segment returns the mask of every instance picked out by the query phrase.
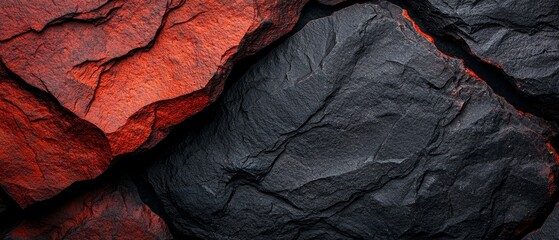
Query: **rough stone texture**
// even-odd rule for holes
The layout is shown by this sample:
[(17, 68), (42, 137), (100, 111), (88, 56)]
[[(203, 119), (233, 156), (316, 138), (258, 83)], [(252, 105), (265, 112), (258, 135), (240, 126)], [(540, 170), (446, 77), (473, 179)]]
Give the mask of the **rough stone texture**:
[(329, 6), (333, 6), (344, 2), (347, 0), (317, 0), (317, 2), (319, 2), (321, 4)]
[[(106, 169), (109, 160), (114, 156), (153, 146), (168, 133), (169, 128), (202, 109), (216, 98), (222, 91), (223, 82), (238, 59), (254, 53), (290, 30), (295, 23), (305, 0), (288, 1), (284, 0), (216, 1), (199, 0), (189, 1), (162, 0), (150, 1), (141, 0), (69, 1), (22, 1), (8, 0), (0, 5), (0, 61), (12, 72), (28, 84), (53, 96), (45, 108), (41, 102), (24, 99), (31, 94), (22, 89), (15, 95), (7, 88), (17, 88), (18, 83), (4, 83), (3, 98), (16, 98), (15, 106), (5, 103), (2, 119), (0, 161), (4, 166), (0, 172), (0, 184), (22, 206), (51, 197), (73, 182), (94, 177)], [(56, 108), (55, 101), (70, 111), (60, 118), (54, 113), (44, 113)], [(99, 129), (92, 129), (82, 119)], [(76, 132), (83, 136), (74, 139)]]
[(524, 238), (522, 239), (527, 240), (542, 240), (559, 239), (559, 211), (558, 207), (559, 205), (556, 205), (556, 206), (552, 213), (547, 218), (541, 227), (535, 231), (529, 234)]
[[(0, 56), (8, 68), (32, 85), (50, 93), (65, 107), (80, 117), (96, 125), (109, 137), (114, 155), (130, 152), (143, 145), (151, 145), (160, 139), (169, 126), (176, 124), (201, 109), (220, 93), (220, 86), (236, 57), (248, 54), (266, 45), (289, 30), (296, 21), (300, 10), (305, 1), (281, 1), (266, 0), (222, 2), (218, 1), (173, 1), (169, 0), (147, 1), (141, 0), (123, 1), (115, 0), (98, 6), (94, 11), (83, 13), (70, 9), (63, 15), (68, 17), (38, 33), (31, 31), (16, 36), (0, 44)], [(16, 19), (24, 9), (15, 9), (13, 13), (7, 7), (7, 19)], [(91, 4), (84, 1), (83, 6)]]
[(126, 179), (114, 186), (108, 185), (94, 189), (68, 202), (56, 209), (49, 209), (49, 213), (37, 218), (27, 218), (16, 228), (7, 234), (6, 239), (75, 239), (79, 240), (86, 239), (172, 239), (167, 226), (160, 217), (153, 212), (141, 200), (137, 192), (136, 187), (131, 181)]
[(178, 149), (168, 158), (160, 161), (148, 170), (149, 178), (176, 228), (187, 236), (205, 239), (461, 239), (514, 238), (541, 212), (555, 190), (552, 169), (556, 164), (553, 149), (547, 147), (548, 125), (532, 116), (521, 114), (501, 98), (493, 93), (484, 82), (468, 74), (459, 60), (444, 56), (416, 30), (400, 8), (385, 2), (354, 5), (327, 17), (312, 21), (249, 70), (218, 102), (216, 115), (202, 128), (193, 129)]
[(23, 207), (37, 201), (43, 200), (54, 195), (74, 182), (95, 177), (108, 167), (111, 157), (109, 151), (110, 147), (106, 138), (101, 131), (91, 124), (75, 116), (55, 103), (49, 96), (14, 79), (0, 64), (0, 167), (0, 186)]
[(424, 1), (406, 1), (419, 14), (421, 18), (433, 32), (442, 35), (448, 35), (461, 40), (469, 47), (472, 53), (485, 61), (499, 67), (522, 93), (538, 101), (540, 107), (547, 114), (558, 120), (559, 118), (559, 1), (551, 0), (534, 1), (526, 0), (492, 1), (493, 0), (464, 1), (426, 0)]

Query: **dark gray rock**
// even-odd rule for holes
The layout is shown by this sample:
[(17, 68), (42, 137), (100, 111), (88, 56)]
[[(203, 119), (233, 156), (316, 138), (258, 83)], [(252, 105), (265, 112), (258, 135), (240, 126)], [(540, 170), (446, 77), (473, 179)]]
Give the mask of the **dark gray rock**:
[(201, 128), (193, 128), (184, 141), (169, 158), (160, 161), (148, 170), (149, 180), (160, 198), (175, 227), (185, 235), (209, 239), (459, 239), (511, 238), (520, 233), (515, 230), (529, 224), (550, 200), (551, 187), (548, 177), (556, 163), (546, 146), (548, 127), (542, 120), (522, 115), (488, 88), (485, 83), (467, 74), (460, 61), (446, 57), (418, 33), (397, 6), (385, 2), (355, 5), (309, 23), (249, 70), (217, 103), (217, 113)]
[(522, 239), (527, 240), (548, 240), (559, 239), (559, 205), (556, 205), (555, 209), (553, 211), (547, 218), (541, 227), (535, 231), (529, 234), (524, 238)]
[(498, 1), (488, 0), (468, 1), (426, 0), (424, 1), (407, 1), (432, 32), (439, 35), (449, 35), (457, 39), (464, 41), (474, 55), (502, 69), (512, 83), (525, 95), (536, 100), (543, 111), (555, 119), (559, 119), (559, 0), (520, 0)]
[(319, 2), (321, 4), (330, 6), (334, 6), (343, 2), (345, 2), (345, 0), (317, 0), (317, 2)]

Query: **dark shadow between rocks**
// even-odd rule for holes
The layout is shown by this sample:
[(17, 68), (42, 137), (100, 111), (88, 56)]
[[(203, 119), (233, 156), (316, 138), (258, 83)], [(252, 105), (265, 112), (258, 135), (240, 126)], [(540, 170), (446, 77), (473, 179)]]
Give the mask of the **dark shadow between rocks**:
[[(146, 179), (146, 169), (154, 160), (166, 158), (185, 138), (185, 134), (195, 134), (208, 120), (212, 119), (218, 109), (216, 104), (211, 104), (207, 108), (178, 125), (174, 127), (168, 136), (153, 148), (144, 152), (122, 156), (115, 159), (107, 171), (95, 179), (75, 183), (53, 198), (33, 205), (22, 211), (4, 192), (0, 192), (0, 199), (6, 199), (8, 209), (0, 214), (0, 234), (3, 234), (24, 218), (33, 218), (55, 210), (77, 196), (86, 193), (88, 190), (104, 184), (117, 184), (123, 175), (129, 175), (137, 186), (140, 197), (151, 209), (166, 221), (171, 232), (176, 239), (186, 239), (172, 225), (168, 215), (163, 209), (161, 201), (157, 198), (153, 188)], [(484, 62), (469, 53), (463, 44), (453, 39), (439, 37), (432, 35), (437, 47), (441, 52), (459, 59), (463, 59), (466, 67), (471, 69), (484, 80), (496, 93), (504, 98), (518, 110), (548, 119), (534, 106), (533, 101), (521, 95), (510, 82), (506, 81), (506, 77), (501, 70), (494, 66)], [(226, 82), (223, 92), (227, 91), (236, 80), (246, 73), (249, 68), (282, 42), (299, 30), (311, 20), (327, 16), (338, 10), (353, 4), (367, 1), (349, 1), (333, 6), (327, 6), (312, 2), (308, 3), (303, 10), (300, 19), (292, 31), (254, 55), (246, 58), (236, 64)], [(550, 207), (523, 230), (523, 236), (540, 227), (553, 209), (554, 204), (559, 199), (559, 195), (556, 191)], [(409, 9), (404, 1), (398, 0), (389, 1), (405, 9)], [(417, 20), (418, 25), (423, 25), (417, 14), (410, 10), (410, 16)], [(552, 142), (555, 149), (559, 149), (559, 139), (555, 138)]]

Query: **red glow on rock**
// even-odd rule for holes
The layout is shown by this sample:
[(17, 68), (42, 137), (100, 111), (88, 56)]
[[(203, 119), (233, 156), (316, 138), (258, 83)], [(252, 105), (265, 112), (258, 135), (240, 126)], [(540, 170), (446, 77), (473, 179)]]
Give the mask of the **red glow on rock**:
[(418, 33), (430, 42), (434, 44), (435, 43), (434, 38), (422, 31), (418, 25), (416, 23), (409, 15), (408, 11), (404, 9), (402, 13), (403, 17), (410, 21), (413, 25), (413, 26)]
[(91, 239), (171, 239), (172, 237), (165, 222), (142, 202), (133, 183), (126, 181), (115, 187), (107, 186), (96, 189), (66, 202), (61, 206), (55, 209), (49, 209), (47, 213), (31, 219), (26, 219), (6, 236), (12, 239)]
[(492, 61), (486, 59), (480, 58), (479, 58), (481, 61), (496, 67), (500, 69), (503, 69), (502, 65), (495, 63)]
[(550, 171), (549, 175), (548, 173), (548, 178), (549, 188), (548, 193), (550, 196), (554, 194), (557, 189), (555, 182), (555, 176), (553, 172), (554, 171)]
[(476, 79), (484, 81), (474, 72), (474, 71), (466, 67), (465, 68), (466, 73), (470, 75), (471, 76)]
[(93, 178), (101, 174), (109, 165), (111, 158), (110, 147), (107, 139), (102, 132), (89, 123), (71, 114), (44, 95), (29, 92), (24, 84), (14, 79), (0, 66), (0, 164), (3, 168), (0, 172), (0, 183), (5, 191), (21, 206), (25, 207), (35, 202), (47, 199), (77, 181)]
[(553, 155), (557, 163), (559, 163), (559, 155), (555, 149), (550, 142), (547, 142), (546, 145), (550, 155)]
[[(17, 81), (4, 82), (0, 71), (0, 163), (4, 167), (0, 177), (0, 184), (21, 207), (52, 197), (74, 182), (94, 178), (105, 170), (113, 157), (153, 146), (166, 136), (170, 128), (203, 109), (218, 97), (233, 66), (242, 58), (255, 53), (292, 29), (306, 0), (289, 2), (270, 0), (252, 2), (239, 0), (224, 2), (215, 0), (165, 1), (120, 0), (76, 1), (63, 0), (57, 4), (41, 1), (28, 1), (16, 4), (8, 3), (0, 17), (0, 57), (5, 68), (18, 76)], [(38, 88), (45, 97), (38, 98), (19, 85)]]

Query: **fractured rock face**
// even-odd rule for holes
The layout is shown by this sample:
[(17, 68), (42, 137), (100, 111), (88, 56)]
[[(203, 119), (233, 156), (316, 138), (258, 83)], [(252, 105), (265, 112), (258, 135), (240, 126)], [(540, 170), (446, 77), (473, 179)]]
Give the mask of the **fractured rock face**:
[(129, 180), (123, 180), (117, 185), (100, 187), (74, 199), (58, 209), (49, 209), (50, 213), (38, 218), (25, 219), (19, 226), (6, 235), (6, 239), (107, 239), (172, 239), (167, 226), (160, 217), (153, 212), (141, 200), (133, 183)]
[(489, 89), (484, 82), (468, 74), (460, 62), (442, 54), (404, 17), (402, 9), (386, 2), (350, 6), (328, 17), (312, 21), (249, 70), (218, 102), (216, 115), (201, 129), (194, 129), (173, 155), (148, 169), (149, 178), (171, 219), (174, 226), (185, 235), (209, 239), (390, 239), (444, 238), (471, 239), (517, 237), (523, 227), (542, 211), (554, 190), (552, 167), (556, 166), (553, 150), (547, 148), (548, 125), (531, 115), (523, 115)]
[(0, 163), (2, 167), (0, 171), (0, 183), (3, 189), (23, 207), (37, 201), (43, 200), (54, 195), (76, 181), (94, 178), (103, 172), (109, 165), (111, 158), (108, 141), (101, 131), (91, 124), (75, 116), (55, 103), (48, 96), (18, 81), (0, 66)]
[[(220, 93), (220, 87), (235, 58), (252, 52), (266, 45), (290, 29), (295, 22), (304, 1), (276, 1), (266, 0), (222, 2), (218, 1), (182, 1), (160, 0), (152, 2), (141, 0), (127, 1), (112, 1), (102, 5), (90, 12), (77, 12), (73, 9), (66, 9), (68, 17), (38, 33), (33, 31), (24, 32), (0, 44), (0, 56), (8, 68), (28, 83), (53, 95), (63, 106), (82, 118), (94, 124), (108, 135), (114, 155), (130, 152), (143, 145), (160, 139), (169, 126), (176, 124), (201, 109)], [(16, 18), (21, 13), (5, 8), (9, 19)]]
[(559, 120), (559, 1), (551, 0), (534, 1), (526, 0), (496, 1), (485, 0), (477, 1), (455, 1), (430, 0), (426, 1), (407, 1), (422, 17), (433, 32), (439, 35), (448, 35), (464, 41), (474, 55), (500, 68), (518, 89), (527, 96), (536, 99), (545, 113)]
[[(296, 21), (300, 10), (306, 1), (263, 0), (245, 1), (208, 1), (204, 0), (186, 1), (163, 0), (151, 1), (138, 0), (90, 1), (29, 1), (23, 2), (9, 0), (0, 6), (0, 59), (8, 69), (28, 84), (53, 96), (47, 106), (32, 99), (26, 102), (27, 93), (23, 90), (13, 97), (7, 89), (3, 97), (18, 98), (15, 104), (5, 103), (2, 119), (3, 125), (1, 160), (4, 167), (0, 173), (0, 182), (9, 194), (22, 206), (51, 197), (75, 181), (93, 178), (105, 170), (112, 157), (152, 146), (162, 139), (171, 127), (205, 107), (221, 93), (223, 82), (238, 59), (254, 53), (290, 30)], [(70, 111), (62, 116), (47, 112), (56, 107), (55, 101)], [(15, 88), (12, 83), (2, 83), (6, 88)], [(75, 138), (76, 133), (83, 136)]]

